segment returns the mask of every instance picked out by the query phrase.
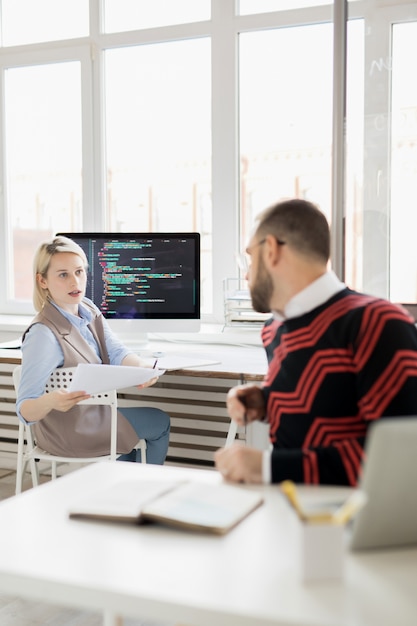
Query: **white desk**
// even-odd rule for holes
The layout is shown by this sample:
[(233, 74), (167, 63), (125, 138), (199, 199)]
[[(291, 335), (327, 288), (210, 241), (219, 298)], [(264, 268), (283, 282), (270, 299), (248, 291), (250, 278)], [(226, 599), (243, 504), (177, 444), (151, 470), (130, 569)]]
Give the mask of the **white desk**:
[[(119, 406), (150, 406), (166, 410), (171, 416), (171, 431), (168, 461), (177, 464), (212, 465), (214, 451), (224, 444), (227, 436), (229, 442), (235, 439), (236, 433), (235, 423), (231, 423), (226, 408), (226, 394), (231, 387), (241, 382), (262, 380), (267, 368), (266, 356), (263, 348), (210, 344), (173, 345), (168, 342), (152, 342), (144, 354), (161, 351), (168, 356), (186, 354), (194, 358), (219, 360), (217, 364), (167, 372), (157, 384), (145, 390), (133, 388), (119, 391)], [(3, 349), (0, 353), (0, 458), (4, 467), (15, 466), (15, 461), (11, 454), (16, 451), (16, 429), (12, 426), (17, 424), (13, 403), (15, 399), (12, 377), (12, 369), (21, 362), (21, 350)], [(237, 436), (251, 445), (263, 447), (267, 438), (264, 425), (257, 424), (246, 429), (240, 427)]]
[(345, 579), (341, 582), (300, 584), (294, 564), (294, 546), (291, 540), (295, 522), (294, 515), (276, 487), (257, 487), (265, 493), (266, 503), (224, 537), (201, 535), (155, 526), (140, 527), (70, 520), (67, 515), (68, 503), (104, 484), (134, 476), (183, 477), (199, 481), (215, 482), (221, 480), (216, 471), (151, 466), (111, 462), (92, 465), (2, 502), (0, 506), (0, 590), (43, 601), (133, 617), (183, 623), (198, 626), (384, 626), (415, 626), (417, 613), (417, 550), (390, 551), (347, 556)]

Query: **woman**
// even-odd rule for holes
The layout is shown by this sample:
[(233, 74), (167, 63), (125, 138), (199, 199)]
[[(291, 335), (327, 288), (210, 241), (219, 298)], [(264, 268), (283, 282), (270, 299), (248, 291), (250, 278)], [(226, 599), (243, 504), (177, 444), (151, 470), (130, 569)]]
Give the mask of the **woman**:
[[(52, 454), (79, 457), (101, 456), (109, 453), (110, 441), (110, 412), (108, 406), (77, 405), (89, 396), (83, 391), (68, 392), (60, 389), (45, 394), (45, 385), (54, 369), (62, 367), (73, 367), (80, 363), (98, 363), (131, 366), (148, 366), (135, 354), (130, 352), (112, 333), (98, 308), (85, 296), (87, 260), (82, 248), (66, 237), (55, 237), (52, 242), (42, 244), (35, 255), (34, 264), (34, 307), (38, 313), (23, 335), (22, 350), (22, 372), (16, 405), (19, 417), (28, 423), (33, 423), (34, 433), (39, 446)], [(140, 452), (133, 449), (140, 438), (147, 441), (147, 463), (163, 464), (167, 453), (170, 428), (170, 417), (164, 412), (156, 408), (133, 407), (119, 409), (117, 445), (117, 450), (121, 455), (118, 460), (141, 461)], [(142, 387), (154, 384), (158, 379), (154, 378)]]

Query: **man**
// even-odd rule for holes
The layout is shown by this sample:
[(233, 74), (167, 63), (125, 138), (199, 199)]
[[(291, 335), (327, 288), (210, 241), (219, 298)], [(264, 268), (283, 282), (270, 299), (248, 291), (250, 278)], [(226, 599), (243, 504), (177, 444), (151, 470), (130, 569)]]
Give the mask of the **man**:
[(327, 220), (317, 207), (307, 201), (296, 199), (278, 203), (260, 215), (257, 227), (246, 251), (252, 261), (247, 277), (254, 310), (273, 313), (261, 332), (268, 360), (268, 371), (262, 385), (242, 385), (228, 391), (227, 406), (231, 418), (241, 425), (255, 420), (268, 421), (272, 451), (263, 451), (236, 444), (215, 452), (215, 465), (228, 480), (248, 482), (279, 482), (288, 478), (299, 483), (356, 485), (361, 472), (366, 434), (369, 426), (381, 416), (417, 415), (417, 331), (413, 320), (404, 309), (385, 300), (353, 291), (345, 286), (328, 268), (330, 236)]

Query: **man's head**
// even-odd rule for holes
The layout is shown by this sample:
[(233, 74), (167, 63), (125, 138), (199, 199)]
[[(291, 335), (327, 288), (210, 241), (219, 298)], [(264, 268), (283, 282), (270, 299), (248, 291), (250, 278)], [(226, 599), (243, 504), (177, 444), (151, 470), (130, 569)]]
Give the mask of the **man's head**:
[(330, 254), (330, 235), (329, 226), (325, 216), (313, 203), (299, 199), (292, 199), (279, 202), (261, 213), (258, 218), (258, 224), (246, 251), (251, 257), (251, 267), (248, 278), (254, 310), (267, 313), (272, 310), (283, 311), (288, 300), (325, 272)]

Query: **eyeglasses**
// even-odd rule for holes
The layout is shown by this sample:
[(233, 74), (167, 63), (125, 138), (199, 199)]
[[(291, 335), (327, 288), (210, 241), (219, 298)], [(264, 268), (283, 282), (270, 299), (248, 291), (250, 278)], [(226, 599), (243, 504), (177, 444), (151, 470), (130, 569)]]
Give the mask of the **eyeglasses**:
[(251, 255), (253, 250), (254, 249), (259, 246), (263, 245), (266, 241), (266, 237), (258, 242), (254, 243), (252, 246), (248, 246), (245, 251), (246, 255)]
[[(246, 248), (245, 252), (236, 255), (239, 268), (244, 272), (248, 272), (250, 264), (250, 256), (252, 255), (252, 251), (257, 247), (262, 245), (266, 242), (267, 238), (266, 237)], [(286, 242), (275, 237), (276, 242), (281, 246), (286, 244)]]

